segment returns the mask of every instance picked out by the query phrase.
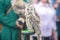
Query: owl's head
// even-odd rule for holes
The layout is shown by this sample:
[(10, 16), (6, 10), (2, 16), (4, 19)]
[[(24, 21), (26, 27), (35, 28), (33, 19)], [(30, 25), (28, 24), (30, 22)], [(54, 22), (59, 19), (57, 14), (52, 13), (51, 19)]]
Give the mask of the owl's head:
[(31, 5), (30, 4), (27, 8), (27, 10), (28, 14), (32, 14), (34, 11), (34, 7)]

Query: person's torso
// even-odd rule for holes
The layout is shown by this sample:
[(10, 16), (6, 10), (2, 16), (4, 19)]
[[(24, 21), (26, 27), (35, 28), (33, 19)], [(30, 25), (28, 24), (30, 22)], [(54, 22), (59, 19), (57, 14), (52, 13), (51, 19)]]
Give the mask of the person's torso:
[(52, 31), (53, 25), (53, 21), (54, 11), (51, 7), (47, 6), (42, 6), (42, 4), (38, 4), (36, 10), (37, 14), (40, 16), (41, 26), (40, 24), (41, 28), (40, 26), (41, 31), (41, 35), (44, 36), (50, 36)]

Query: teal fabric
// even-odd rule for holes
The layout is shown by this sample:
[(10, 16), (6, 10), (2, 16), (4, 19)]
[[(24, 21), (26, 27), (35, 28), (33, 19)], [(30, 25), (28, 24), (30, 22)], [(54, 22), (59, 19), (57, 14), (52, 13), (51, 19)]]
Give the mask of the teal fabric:
[(11, 0), (0, 0), (0, 22), (2, 25), (2, 26), (1, 39), (2, 40), (18, 40), (18, 29), (16, 25), (16, 21), (19, 17), (13, 10), (13, 9), (10, 11), (8, 15), (6, 15), (7, 8), (8, 9), (11, 5)]
[(22, 0), (25, 2), (29, 2), (29, 0)]
[[(11, 6), (11, 1), (10, 0), (6, 1), (8, 0), (0, 0), (0, 21), (4, 24), (10, 27), (12, 27), (16, 28), (16, 21), (18, 18), (18, 16), (12, 9), (7, 16), (5, 16), (6, 14), (7, 9)], [(10, 6), (9, 7), (9, 5), (10, 5)]]

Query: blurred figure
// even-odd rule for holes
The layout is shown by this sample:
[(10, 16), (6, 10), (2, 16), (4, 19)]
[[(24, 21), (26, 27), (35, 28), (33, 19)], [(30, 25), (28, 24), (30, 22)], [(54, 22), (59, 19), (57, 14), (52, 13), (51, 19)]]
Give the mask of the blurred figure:
[(49, 0), (50, 5), (53, 6), (55, 4), (56, 0)]
[[(49, 0), (39, 0), (41, 1), (37, 1), (39, 2), (34, 5), (35, 9), (35, 12), (39, 15), (41, 23), (40, 28), (41, 32), (42, 40), (52, 40), (52, 36), (51, 38), (52, 34), (53, 31), (53, 35), (55, 33), (56, 29), (56, 16), (54, 8), (49, 5)], [(55, 35), (53, 36), (55, 37)], [(55, 39), (55, 40), (56, 40), (57, 39)]]
[(60, 0), (57, 0), (56, 3), (55, 7), (56, 9), (57, 21), (56, 20), (57, 30), (58, 36), (58, 40), (60, 40)]

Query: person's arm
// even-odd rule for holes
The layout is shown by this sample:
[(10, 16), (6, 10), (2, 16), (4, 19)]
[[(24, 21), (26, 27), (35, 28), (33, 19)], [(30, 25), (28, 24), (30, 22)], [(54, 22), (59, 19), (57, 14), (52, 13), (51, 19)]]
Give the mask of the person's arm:
[(56, 26), (56, 22), (57, 18), (56, 13), (53, 17), (53, 30), (57, 31), (55, 30), (57, 29)]
[(56, 25), (56, 18), (57, 18), (55, 13), (57, 12), (54, 12), (53, 19), (53, 24), (52, 35), (53, 40), (57, 40), (57, 33), (56, 28), (57, 30)]
[(23, 29), (23, 24), (19, 24), (18, 20), (17, 22), (16, 20), (16, 24), (18, 28)]
[[(0, 22), (10, 27), (12, 27), (16, 28), (16, 22), (15, 21), (17, 20), (13, 20), (15, 19), (10, 16), (5, 16), (5, 13), (4, 6), (5, 8), (4, 4), (4, 0), (0, 0)], [(13, 11), (10, 13), (15, 13)], [(9, 4), (9, 3), (8, 2), (8, 4)]]

